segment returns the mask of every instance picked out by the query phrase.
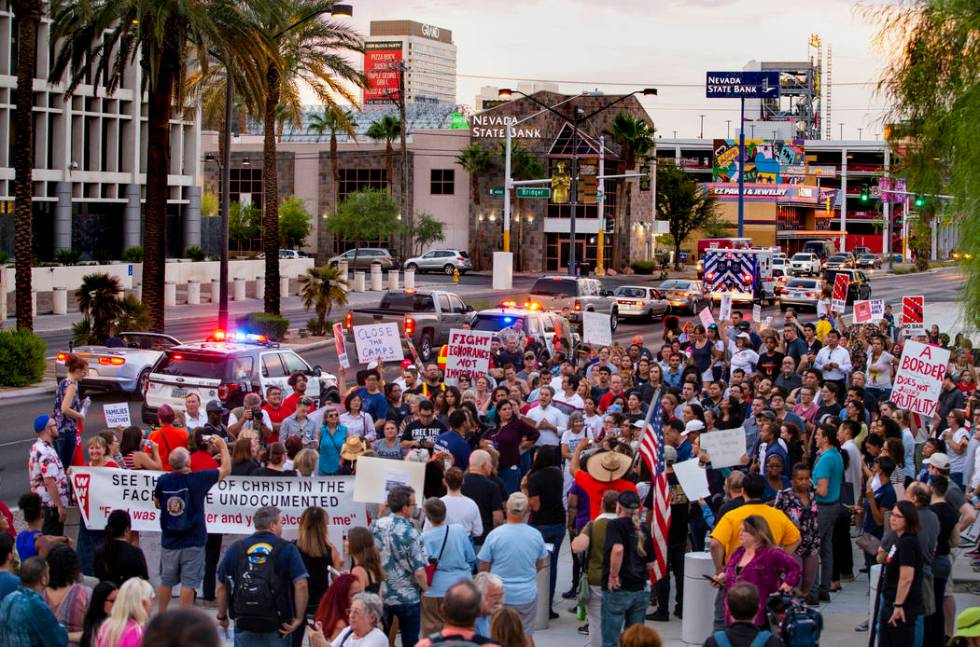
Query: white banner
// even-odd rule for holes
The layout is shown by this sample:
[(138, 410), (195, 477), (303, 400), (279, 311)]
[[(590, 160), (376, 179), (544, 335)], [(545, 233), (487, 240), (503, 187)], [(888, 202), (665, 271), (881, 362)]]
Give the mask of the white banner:
[(870, 300), (871, 310), (871, 322), (881, 322), (884, 318), (885, 310), (884, 301), (880, 299)]
[(391, 322), (380, 324), (353, 326), (353, 332), (359, 363), (366, 364), (373, 360), (381, 362), (390, 361), (400, 361), (404, 359), (401, 337), (397, 323)]
[(935, 415), (938, 399), (950, 357), (951, 351), (907, 339), (904, 346), (890, 400), (899, 408), (906, 409), (915, 413), (927, 416)]
[(708, 454), (712, 468), (717, 469), (739, 465), (743, 456), (746, 452), (746, 440), (744, 428), (740, 427), (730, 429), (707, 432), (699, 435), (699, 448)]
[[(310, 477), (253, 477), (229, 476), (212, 487), (206, 498), (206, 523), (210, 533), (233, 534), (251, 534), (254, 530), (251, 517), (259, 507), (274, 505), (283, 512), (284, 531), (297, 528), (300, 515), (307, 507), (318, 506), (326, 509), (332, 540), (339, 541), (351, 526), (367, 524), (364, 505), (353, 502), (354, 477), (350, 476)], [(126, 470), (111, 468), (73, 467), (70, 475), (83, 519), (90, 530), (103, 530), (111, 510), (124, 509), (130, 513), (133, 530), (144, 532), (160, 532), (159, 511), (153, 502), (153, 492), (158, 478), (163, 472), (143, 470)]]
[(706, 470), (700, 467), (698, 458), (694, 458), (683, 462), (675, 463), (673, 469), (679, 483), (688, 499), (695, 502), (699, 499), (707, 498), (710, 494), (706, 474)]
[(720, 303), (719, 320), (726, 322), (731, 319), (732, 305), (732, 298), (731, 294), (726, 292), (721, 295)]
[(460, 376), (469, 376), (472, 384), (479, 377), (487, 374), (489, 366), (491, 343), (494, 336), (494, 332), (456, 329), (452, 329), (449, 336), (445, 370), (445, 382), (450, 385), (456, 385)]
[(583, 312), (583, 332), (582, 339), (583, 343), (592, 344), (600, 346), (610, 346), (612, 343), (612, 335), (610, 317), (608, 314), (592, 312)]

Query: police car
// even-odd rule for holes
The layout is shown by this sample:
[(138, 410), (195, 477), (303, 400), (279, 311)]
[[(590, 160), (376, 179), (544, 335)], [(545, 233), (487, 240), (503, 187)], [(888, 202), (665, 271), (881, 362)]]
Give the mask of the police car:
[(281, 348), (263, 335), (217, 330), (204, 342), (180, 344), (167, 349), (153, 367), (146, 384), (143, 396), (142, 419), (145, 424), (156, 424), (157, 409), (167, 403), (176, 410), (183, 410), (185, 399), (191, 393), (197, 394), (203, 404), (217, 398), (227, 410), (241, 405), (245, 394), (255, 392), (265, 396), (267, 386), (276, 385), (281, 387), (285, 397), (293, 392), (287, 381), (291, 374), (299, 372), (309, 376), (306, 394), (318, 404), (330, 389), (336, 390), (337, 377), (322, 371), (319, 366), (312, 367), (293, 350)]
[(578, 340), (570, 322), (563, 316), (542, 310), (538, 303), (526, 302), (519, 305), (513, 301), (503, 301), (498, 307), (479, 311), (473, 315), (470, 324), (472, 330), (498, 332), (506, 328), (520, 330), (525, 334), (525, 343), (535, 342), (551, 356), (558, 352), (568, 355)]

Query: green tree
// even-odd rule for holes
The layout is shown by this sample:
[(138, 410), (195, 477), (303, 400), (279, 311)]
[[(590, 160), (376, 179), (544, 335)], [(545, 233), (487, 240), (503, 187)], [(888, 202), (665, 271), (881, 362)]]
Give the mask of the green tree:
[(307, 132), (316, 132), (318, 142), (325, 132), (329, 132), (330, 138), (330, 145), (329, 152), (331, 167), (331, 174), (333, 181), (333, 199), (331, 204), (335, 207), (337, 193), (339, 186), (339, 162), (337, 134), (342, 131), (346, 133), (356, 141), (356, 133), (353, 126), (356, 114), (351, 110), (346, 110), (324, 105), (323, 112), (313, 115), (310, 119)]
[(295, 248), (300, 247), (311, 231), (311, 214), (306, 210), (303, 200), (294, 195), (282, 201), (279, 208), (279, 223), (280, 245), (285, 248)]
[(314, 309), (318, 328), (313, 333), (319, 335), (326, 334), (326, 319), (335, 306), (343, 307), (347, 305), (347, 284), (346, 277), (341, 276), (337, 268), (326, 266), (308, 268), (305, 274), (299, 276), (300, 290), (300, 295), (303, 299), (306, 310)]
[(492, 158), (489, 151), (482, 146), (476, 143), (472, 143), (463, 149), (456, 158), (457, 163), (469, 174), (471, 186), (471, 194), (476, 205), (480, 205), (481, 197), (479, 189), (479, 178), (491, 168), (492, 164)]
[(421, 254), (424, 249), (433, 243), (440, 242), (445, 240), (445, 223), (437, 219), (427, 212), (423, 212), (417, 216), (409, 233), (412, 240), (414, 241), (415, 253), (417, 255)]
[(50, 12), (53, 20), (50, 41), (61, 44), (51, 70), (51, 81), (57, 82), (69, 71), (68, 95), (73, 94), (80, 84), (104, 85), (113, 93), (134, 63), (141, 68), (146, 99), (146, 184), (144, 214), (144, 270), (143, 299), (150, 311), (151, 330), (164, 332), (164, 287), (166, 275), (166, 222), (169, 192), (168, 176), (171, 168), (171, 147), (170, 124), (176, 104), (181, 111), (184, 105), (184, 83), (189, 65), (194, 60), (203, 70), (209, 66), (209, 50), (220, 52), (230, 67), (239, 71), (256, 86), (261, 86), (262, 75), (242, 61), (242, 56), (267, 47), (268, 43), (253, 31), (242, 15), (253, 3), (241, 3), (234, 0), (213, 0), (206, 2), (187, 2), (152, 0), (52, 0)]
[[(525, 147), (520, 142), (511, 144), (511, 175), (514, 180), (522, 180), (543, 179), (548, 175), (545, 165)], [(511, 224), (516, 220), (518, 225), (518, 234), (515, 245), (512, 238), (511, 250), (516, 252), (516, 266), (520, 272), (523, 268), (523, 228), (524, 218), (519, 219), (512, 219)], [(513, 207), (513, 212), (520, 213), (521, 209), (521, 199), (517, 197), (516, 188), (511, 192), (511, 200)], [(499, 159), (502, 167), (505, 163), (506, 149), (505, 144), (501, 143), (499, 153)]]
[(389, 115), (385, 115), (371, 125), (366, 132), (368, 137), (377, 141), (384, 141), (386, 145), (386, 163), (388, 190), (389, 194), (393, 192), (393, 165), (394, 155), (392, 143), (400, 134), (402, 125), (399, 119)]
[[(327, 217), (326, 228), (336, 237), (354, 243), (355, 248), (359, 248), (362, 241), (383, 240), (400, 233), (404, 229), (398, 217), (398, 206), (394, 199), (386, 192), (377, 190), (363, 190), (349, 195), (338, 207), (335, 213)], [(358, 257), (355, 253), (354, 265)]]
[[(910, 2), (875, 4), (866, 9), (866, 15), (879, 25), (878, 41), (886, 45), (890, 60), (881, 73), (878, 90), (892, 105), (886, 120), (885, 137), (900, 154), (899, 172), (907, 178), (910, 191), (953, 195), (951, 208), (960, 226), (960, 249), (970, 254), (961, 264), (968, 276), (964, 284), (965, 320), (975, 326), (980, 312), (980, 203), (980, 148), (976, 144), (977, 122), (980, 111), (980, 21), (980, 5), (974, 0), (915, 0)], [(926, 210), (925, 219), (932, 218), (931, 210)]]
[(656, 204), (658, 220), (666, 220), (669, 224), (669, 231), (675, 251), (675, 268), (680, 269), (680, 251), (684, 241), (695, 230), (709, 228), (715, 226), (718, 220), (716, 199), (708, 193), (694, 180), (680, 169), (668, 164), (657, 167), (657, 189)]
[[(638, 161), (645, 159), (654, 151), (654, 129), (646, 120), (638, 119), (628, 112), (619, 112), (605, 133), (620, 147), (619, 156), (623, 163), (623, 173), (634, 172)], [(621, 241), (619, 235), (620, 231), (629, 232), (631, 223), (631, 193), (633, 182), (627, 179), (622, 179), (617, 182), (616, 191), (616, 206), (620, 216), (614, 219), (615, 227), (612, 233), (613, 239), (612, 252), (613, 250), (612, 266), (619, 272), (622, 268), (622, 254), (624, 246), (628, 249), (628, 235)]]
[(242, 251), (246, 244), (249, 251), (251, 251), (253, 241), (261, 237), (261, 211), (252, 204), (243, 206), (237, 202), (231, 202), (229, 209), (229, 244), (235, 246), (238, 252)]
[(202, 193), (200, 210), (202, 217), (208, 217), (218, 215), (219, 205), (218, 197), (208, 190)]
[(122, 302), (119, 296), (122, 292), (122, 287), (118, 278), (104, 273), (96, 273), (83, 276), (82, 283), (76, 291), (76, 298), (82, 317), (90, 324), (90, 343), (103, 343), (110, 334), (113, 325), (123, 312)]

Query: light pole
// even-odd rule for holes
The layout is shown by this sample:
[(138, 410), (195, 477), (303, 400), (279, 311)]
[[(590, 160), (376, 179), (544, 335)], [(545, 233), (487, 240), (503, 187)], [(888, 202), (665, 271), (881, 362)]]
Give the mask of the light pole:
[(730, 139), (730, 130), (731, 120), (727, 118), (726, 123), (726, 139)]
[(845, 123), (843, 122), (839, 122), (840, 130), (840, 140), (843, 141), (844, 137), (844, 129)]
[(703, 128), (705, 115), (703, 114), (699, 114), (700, 120), (700, 130), (699, 139), (703, 139)]

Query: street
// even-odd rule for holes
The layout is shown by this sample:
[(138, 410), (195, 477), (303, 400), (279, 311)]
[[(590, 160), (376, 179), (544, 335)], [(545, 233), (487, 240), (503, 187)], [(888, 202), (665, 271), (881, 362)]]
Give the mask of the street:
[[(29, 445), (33, 440), (31, 426), (35, 415), (50, 412), (54, 394), (0, 402), (0, 420), (5, 421), (0, 430), (0, 497), (12, 504), (27, 488), (26, 462)], [(928, 273), (898, 276), (888, 275), (872, 278), (872, 297), (885, 299), (886, 303), (896, 304), (904, 295), (920, 294), (925, 296), (927, 304), (953, 304), (959, 300), (964, 277), (957, 270), (950, 268)], [(535, 277), (527, 276), (515, 277), (515, 289), (510, 295), (490, 291), (490, 277), (483, 275), (464, 276), (458, 289), (467, 302), (489, 304), (504, 297), (521, 295), (532, 283)], [(624, 345), (636, 334), (642, 335), (648, 347), (659, 348), (663, 324), (656, 322), (623, 320), (612, 338)], [(85, 437), (104, 429), (103, 404), (120, 402), (125, 398), (120, 394), (94, 394), (85, 432)], [(202, 338), (214, 326), (209, 319), (179, 319), (168, 332), (184, 339)], [(334, 347), (330, 344), (322, 348), (300, 353), (311, 366), (320, 365), (326, 371), (336, 373), (337, 363)], [(288, 308), (282, 311), (295, 325), (303, 323), (309, 315), (293, 297)], [(621, 276), (602, 279), (606, 287), (640, 282), (648, 283), (648, 277)], [(428, 288), (442, 282), (444, 289), (453, 290), (451, 279), (432, 275), (424, 278)], [(763, 308), (763, 318), (772, 314), (776, 325), (782, 320), (777, 306)], [(133, 422), (140, 420), (140, 402), (132, 400), (129, 405)], [(802, 321), (813, 320), (813, 313), (799, 313)], [(364, 299), (377, 300), (377, 293), (368, 293)], [(682, 321), (690, 320), (691, 315), (683, 314)]]

